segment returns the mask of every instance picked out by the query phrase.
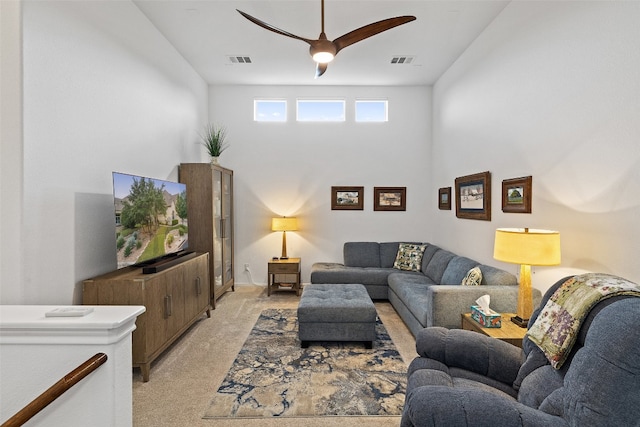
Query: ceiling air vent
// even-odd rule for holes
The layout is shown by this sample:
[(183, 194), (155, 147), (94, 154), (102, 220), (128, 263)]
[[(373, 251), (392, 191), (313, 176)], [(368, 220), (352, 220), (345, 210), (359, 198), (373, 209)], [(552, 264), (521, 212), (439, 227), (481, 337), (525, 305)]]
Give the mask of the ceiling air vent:
[(412, 63), (415, 58), (415, 56), (408, 56), (404, 55), (406, 56), (393, 56), (390, 62), (392, 64), (408, 64)]
[(228, 56), (229, 61), (234, 64), (248, 64), (252, 63), (251, 57), (247, 56)]

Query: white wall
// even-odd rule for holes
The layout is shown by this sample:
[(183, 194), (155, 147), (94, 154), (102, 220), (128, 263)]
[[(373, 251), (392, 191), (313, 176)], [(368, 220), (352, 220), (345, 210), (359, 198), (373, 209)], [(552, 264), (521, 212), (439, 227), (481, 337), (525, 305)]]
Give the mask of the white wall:
[[(429, 194), (431, 87), (413, 87), (215, 86), (210, 88), (210, 120), (227, 127), (230, 147), (220, 158), (222, 165), (234, 170), (235, 188), (236, 236), (235, 266), (237, 283), (267, 283), (266, 265), (269, 257), (281, 255), (281, 233), (270, 232), (270, 218), (281, 215), (298, 217), (300, 231), (287, 233), (288, 256), (302, 258), (302, 280), (308, 283), (311, 264), (318, 261), (342, 261), (342, 244), (346, 241), (428, 240), (434, 226), (429, 222), (427, 206), (434, 203), (434, 195)], [(296, 98), (335, 98), (346, 99), (347, 121), (340, 123), (300, 123), (295, 121), (295, 104)], [(373, 212), (373, 190), (374, 186), (392, 186), (407, 187), (407, 210), (403, 212)], [(354, 123), (354, 102), (356, 98), (383, 98), (389, 101), (389, 121), (385, 123)], [(330, 206), (331, 186), (365, 186), (364, 211), (331, 211)], [(288, 121), (284, 123), (261, 123), (253, 121), (253, 102), (255, 98), (278, 98), (288, 100)], [(252, 277), (243, 271), (244, 263), (249, 263)]]
[[(555, 229), (561, 232), (563, 259), (560, 267), (534, 267), (533, 285), (545, 290), (555, 280), (573, 272), (594, 271), (613, 273), (640, 282), (640, 264), (636, 261), (640, 248), (640, 120), (640, 80), (637, 73), (640, 68), (640, 2), (566, 2), (512, 2), (434, 86), (433, 156), (432, 195), (441, 187), (453, 185), (455, 177), (488, 170), (493, 174), (492, 222), (457, 219), (454, 211), (439, 211), (432, 205), (427, 206), (435, 220), (434, 241), (450, 243), (452, 249), (516, 272), (518, 267), (492, 260), (493, 236), (496, 227), (527, 227)], [(533, 214), (506, 214), (501, 211), (501, 180), (533, 175)]]
[(22, 260), (20, 248), (22, 231), (20, 226), (22, 215), (22, 101), (22, 28), (21, 2), (17, 1), (0, 1), (0, 62), (1, 66), (0, 77), (0, 226), (0, 284), (5, 283), (9, 286), (0, 286), (0, 301), (21, 301), (22, 290), (21, 264)]
[(207, 85), (130, 1), (99, 1), (83, 2), (29, 1), (23, 3), (24, 57), (24, 177), (16, 177), (17, 187), (23, 186), (21, 239), (15, 250), (22, 252), (23, 262), (19, 267), (23, 278), (21, 296), (12, 290), (21, 284), (2, 282), (2, 303), (57, 304), (80, 302), (81, 280), (115, 268), (115, 243), (113, 237), (113, 208), (111, 174), (113, 170), (166, 179), (177, 179), (177, 165), (184, 161), (199, 161), (201, 153), (196, 144), (198, 132), (207, 119)]

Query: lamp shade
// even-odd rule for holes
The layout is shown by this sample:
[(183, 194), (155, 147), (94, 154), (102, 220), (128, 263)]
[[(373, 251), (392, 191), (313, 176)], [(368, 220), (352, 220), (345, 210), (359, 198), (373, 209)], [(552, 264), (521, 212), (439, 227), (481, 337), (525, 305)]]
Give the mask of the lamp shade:
[(546, 266), (557, 265), (561, 263), (560, 234), (556, 231), (522, 228), (500, 228), (496, 230), (494, 248), (494, 258), (500, 261), (517, 264), (522, 264), (538, 266)]
[(297, 222), (297, 218), (293, 217), (279, 217), (277, 218), (272, 218), (271, 227), (271, 231), (295, 231), (298, 229)]

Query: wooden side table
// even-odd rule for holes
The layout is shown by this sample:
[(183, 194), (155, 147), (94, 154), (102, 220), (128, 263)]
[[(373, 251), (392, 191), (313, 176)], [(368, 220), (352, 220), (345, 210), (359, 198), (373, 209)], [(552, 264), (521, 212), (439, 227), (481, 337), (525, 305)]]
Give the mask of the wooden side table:
[[(270, 296), (272, 288), (278, 289), (282, 287), (287, 288), (296, 292), (297, 296), (300, 296), (301, 292), (301, 258), (290, 258), (288, 259), (273, 259), (268, 262), (268, 296)], [(276, 281), (276, 274), (280, 274), (295, 275), (295, 283), (284, 283)]]
[(478, 332), (487, 336), (499, 339), (521, 348), (522, 346), (522, 341), (527, 331), (527, 328), (522, 328), (511, 322), (511, 317), (516, 315), (513, 313), (501, 313), (502, 317), (501, 328), (488, 328), (481, 325), (472, 318), (470, 313), (461, 314), (461, 319), (462, 329)]

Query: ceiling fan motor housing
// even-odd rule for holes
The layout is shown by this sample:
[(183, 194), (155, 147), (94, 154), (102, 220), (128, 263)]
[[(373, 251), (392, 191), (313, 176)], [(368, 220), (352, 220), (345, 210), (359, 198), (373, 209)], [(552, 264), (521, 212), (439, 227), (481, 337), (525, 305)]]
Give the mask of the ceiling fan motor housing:
[(327, 63), (333, 60), (337, 52), (336, 47), (333, 42), (328, 40), (324, 32), (320, 36), (319, 40), (313, 42), (310, 47), (310, 53), (313, 58), (316, 62), (323, 63)]

